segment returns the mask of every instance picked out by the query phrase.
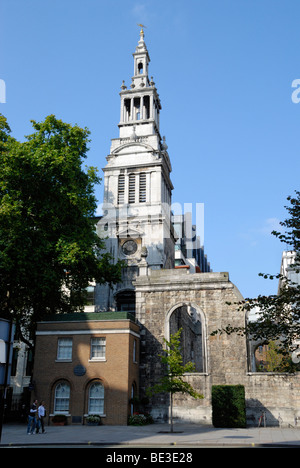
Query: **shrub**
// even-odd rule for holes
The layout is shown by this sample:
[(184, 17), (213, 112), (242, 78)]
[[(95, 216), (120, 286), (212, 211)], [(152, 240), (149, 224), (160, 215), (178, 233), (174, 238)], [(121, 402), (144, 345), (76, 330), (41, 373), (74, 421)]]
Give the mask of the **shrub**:
[(245, 392), (244, 386), (240, 385), (216, 385), (212, 387), (212, 419), (214, 427), (242, 428), (246, 426)]
[(97, 425), (101, 425), (102, 424), (102, 420), (100, 416), (95, 414), (87, 416), (86, 421), (89, 424)]
[(153, 419), (151, 415), (148, 413), (134, 413), (134, 414), (128, 417), (128, 425), (133, 425), (140, 426), (144, 425), (151, 424), (153, 423)]

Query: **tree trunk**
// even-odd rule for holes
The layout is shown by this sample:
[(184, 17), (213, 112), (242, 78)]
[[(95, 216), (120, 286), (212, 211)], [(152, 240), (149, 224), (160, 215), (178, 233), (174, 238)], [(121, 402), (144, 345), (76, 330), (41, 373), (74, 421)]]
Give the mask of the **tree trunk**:
[(170, 432), (173, 433), (173, 394), (171, 391), (170, 396)]

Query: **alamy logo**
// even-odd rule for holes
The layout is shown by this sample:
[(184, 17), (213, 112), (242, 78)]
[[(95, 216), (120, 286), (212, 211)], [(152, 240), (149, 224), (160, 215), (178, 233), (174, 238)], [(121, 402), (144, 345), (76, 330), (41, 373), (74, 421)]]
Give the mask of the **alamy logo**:
[(292, 88), (296, 88), (292, 93), (291, 98), (293, 103), (297, 103), (296, 104), (300, 102), (300, 79), (294, 79), (292, 83)]
[(0, 103), (6, 103), (6, 88), (5, 81), (2, 79), (0, 79)]

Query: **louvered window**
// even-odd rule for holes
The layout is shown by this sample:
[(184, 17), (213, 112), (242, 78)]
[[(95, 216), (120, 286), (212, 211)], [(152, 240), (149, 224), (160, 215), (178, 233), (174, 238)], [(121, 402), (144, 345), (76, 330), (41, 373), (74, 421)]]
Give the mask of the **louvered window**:
[(135, 203), (135, 174), (129, 174), (129, 185), (128, 202), (131, 203)]
[(118, 204), (123, 204), (125, 200), (124, 201), (125, 191), (125, 178), (124, 174), (120, 174), (118, 180)]
[(142, 173), (140, 174), (139, 183), (139, 202), (146, 202), (146, 173)]

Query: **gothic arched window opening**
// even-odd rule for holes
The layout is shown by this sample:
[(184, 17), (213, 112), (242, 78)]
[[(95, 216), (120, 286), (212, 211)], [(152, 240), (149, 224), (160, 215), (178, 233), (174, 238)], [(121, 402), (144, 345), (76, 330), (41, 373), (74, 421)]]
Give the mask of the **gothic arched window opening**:
[(183, 364), (190, 362), (194, 363), (196, 372), (206, 372), (206, 358), (204, 330), (204, 326), (203, 321), (204, 319), (196, 309), (190, 305), (181, 304), (174, 309), (169, 316), (169, 336), (175, 334), (180, 328), (182, 329), (181, 338), (181, 352), (183, 359)]

